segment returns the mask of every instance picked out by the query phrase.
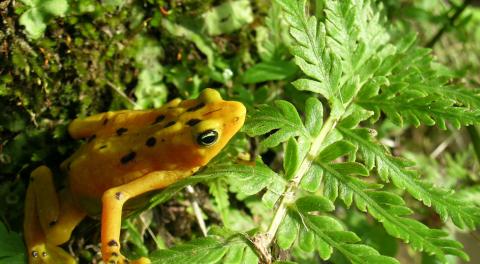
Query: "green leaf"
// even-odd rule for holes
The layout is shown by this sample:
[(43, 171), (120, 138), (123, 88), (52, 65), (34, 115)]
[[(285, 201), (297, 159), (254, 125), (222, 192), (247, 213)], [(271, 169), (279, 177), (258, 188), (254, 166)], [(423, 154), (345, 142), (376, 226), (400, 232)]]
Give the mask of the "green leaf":
[(249, 117), (242, 130), (251, 136), (253, 136), (265, 134), (274, 130), (265, 140), (261, 142), (261, 147), (268, 148), (274, 147), (281, 143), (287, 141), (290, 137), (302, 136), (306, 138), (310, 137), (306, 129), (303, 125), (302, 121), (295, 107), (289, 102), (280, 100), (275, 102), (275, 107), (267, 105), (262, 105)]
[(251, 67), (243, 74), (242, 78), (242, 82), (246, 84), (258, 83), (268, 81), (279, 80), (283, 80), (288, 78), (294, 75), (298, 70), (297, 66), (293, 62), (289, 61), (284, 61), (277, 60), (273, 61), (261, 62)]
[[(355, 102), (364, 108), (375, 112), (377, 118), (382, 111), (394, 122), (401, 127), (404, 123), (416, 126), (421, 124), (430, 125), (436, 125), (442, 129), (446, 129), (446, 122), (450, 122), (454, 127), (458, 128), (462, 125), (468, 125), (480, 122), (480, 112), (479, 108), (480, 98), (478, 92), (459, 87), (455, 87), (447, 84), (447, 79), (432, 68), (432, 58), (430, 54), (430, 50), (416, 47), (414, 36), (407, 36), (406, 40), (398, 45), (396, 53), (390, 54), (381, 62), (380, 69), (369, 82), (380, 78), (387, 78), (389, 82), (381, 82), (375, 89), (360, 93), (361, 97)], [(367, 87), (372, 88), (367, 82)]]
[[(154, 263), (170, 263), (174, 262), (178, 263), (207, 264), (213, 264), (221, 262), (225, 258), (236, 261), (240, 258), (244, 258), (251, 253), (244, 249), (248, 248), (248, 246), (242, 239), (236, 237), (225, 239), (210, 237), (206, 237), (204, 238), (196, 239), (184, 244), (182, 244), (167, 250), (160, 250), (153, 253), (149, 256), (153, 264)], [(234, 251), (231, 254), (230, 251)], [(252, 256), (248, 256), (250, 259)]]
[(333, 204), (331, 201), (325, 198), (320, 196), (311, 195), (309, 196), (301, 197), (295, 202), (297, 207), (298, 207), (299, 211), (306, 212), (315, 212), (313, 211), (328, 212), (333, 211), (335, 208)]
[(193, 185), (200, 182), (206, 182), (216, 180), (220, 178), (226, 179), (227, 181), (232, 182), (231, 187), (235, 192), (240, 192), (246, 195), (256, 194), (271, 183), (274, 178), (283, 179), (265, 165), (258, 161), (255, 166), (220, 164), (208, 168), (208, 169), (196, 174), (192, 177), (188, 177), (169, 186), (156, 195), (151, 198), (149, 208), (152, 208), (160, 203), (164, 202), (188, 185)]
[(206, 173), (224, 174), (228, 179), (231, 183), (230, 185), (231, 189), (237, 192), (247, 195), (251, 195), (255, 194), (259, 192), (270, 184), (274, 179), (279, 179), (278, 175), (267, 166), (260, 162), (258, 160), (255, 166), (235, 165), (228, 165), (220, 167), (210, 168)]
[(382, 146), (375, 142), (368, 130), (362, 129), (351, 130), (342, 128), (338, 128), (345, 138), (357, 146), (366, 162), (368, 168), (375, 166), (378, 173), (383, 181), (392, 181), (394, 185), (409, 192), (414, 198), (421, 201), (428, 206), (432, 206), (444, 222), (450, 217), (456, 226), (462, 228), (473, 228), (480, 223), (480, 209), (476, 206), (459, 199), (450, 191), (436, 188), (431, 184), (419, 179), (417, 173), (409, 168), (413, 163), (393, 156)]
[(323, 149), (317, 158), (320, 162), (329, 162), (341, 157), (347, 154), (352, 153), (356, 150), (354, 145), (346, 141), (339, 141), (330, 145)]
[(26, 256), (25, 254), (26, 250), (24, 245), (22, 236), (20, 234), (13, 232), (9, 232), (3, 222), (0, 222), (0, 263), (11, 263), (18, 264), (26, 262)]
[(309, 97), (306, 102), (305, 107), (305, 127), (312, 137), (317, 137), (320, 132), (321, 128), (323, 124), (323, 108), (322, 104), (317, 98), (313, 97)]
[(26, 11), (26, 12), (22, 14), (19, 20), (20, 25), (24, 25), (26, 32), (29, 37), (33, 39), (37, 39), (41, 37), (45, 31), (47, 26), (45, 22), (44, 21), (43, 15), (40, 10), (36, 8), (33, 8)]
[[(306, 75), (315, 80), (315, 84), (310, 87), (318, 86), (314, 91), (321, 92), (324, 97), (330, 100), (332, 96), (336, 94), (338, 90), (341, 73), (341, 66), (339, 58), (334, 55), (331, 51), (327, 49), (325, 41), (326, 37), (326, 31), (323, 23), (318, 23), (316, 18), (308, 15), (305, 1), (292, 1), (277, 1), (285, 13), (285, 17), (290, 27), (290, 33), (297, 44), (289, 46), (291, 54), (294, 55), (295, 62)], [(296, 83), (296, 87), (304, 88), (303, 86)]]
[(230, 33), (253, 21), (253, 16), (250, 1), (246, 0), (238, 0), (236, 1), (230, 1), (210, 9), (209, 11), (203, 14), (204, 23), (208, 34), (213, 36), (222, 34), (226, 33)]
[(305, 251), (309, 252), (315, 248), (319, 253), (320, 257), (324, 260), (329, 260), (334, 248), (338, 251), (353, 263), (370, 263), (365, 261), (374, 259), (383, 260), (383, 263), (399, 263), (395, 259), (386, 256), (382, 256), (374, 249), (369, 246), (360, 244), (355, 244), (360, 240), (355, 233), (344, 230), (343, 225), (336, 219), (332, 217), (312, 215), (310, 215), (300, 209), (300, 210), (296, 212), (297, 216), (294, 219), (299, 222), (301, 228), (299, 242), (300, 248)]
[(226, 254), (223, 260), (225, 262), (223, 263), (236, 264), (241, 264), (244, 253), (244, 251), (247, 246), (242, 244), (235, 244), (237, 245), (232, 245), (229, 250)]
[[(466, 260), (468, 258), (462, 250), (462, 246), (459, 242), (445, 238), (448, 234), (441, 230), (431, 229), (416, 220), (403, 217), (412, 211), (405, 206), (403, 200), (397, 195), (391, 192), (377, 192), (378, 186), (370, 185), (350, 176), (345, 175), (336, 170), (331, 164), (326, 164), (322, 163), (321, 167), (326, 171), (325, 176), (325, 194), (334, 200), (336, 196), (329, 193), (339, 193), (343, 201), (349, 206), (353, 198), (358, 209), (362, 211), (367, 212), (380, 222), (381, 222), (388, 233), (409, 243), (414, 249), (427, 252), (431, 254), (435, 254), (441, 261), (445, 261), (445, 255), (450, 254), (454, 254)], [(447, 247), (445, 243), (449, 244)]]
[(35, 39), (40, 38), (43, 34), (51, 17), (64, 17), (68, 9), (68, 1), (64, 0), (33, 0), (31, 1), (21, 1), (30, 7), (20, 16), (19, 23), (24, 26), (27, 34), (30, 38)]
[(290, 248), (293, 243), (296, 239), (298, 235), (299, 227), (299, 223), (292, 218), (292, 217), (287, 214), (283, 220), (276, 234), (278, 246), (282, 249), (286, 249)]
[(226, 184), (225, 180), (218, 178), (208, 182), (209, 190), (212, 195), (213, 195), (216, 208), (220, 213), (221, 218), (223, 223), (228, 227), (226, 224), (230, 222), (229, 215), (229, 206), (230, 206), (228, 194), (228, 188)]
[(293, 138), (290, 138), (287, 143), (286, 145), (284, 161), (283, 166), (284, 166), (285, 174), (285, 178), (288, 180), (292, 179), (295, 175), (295, 173), (299, 166), (300, 165), (299, 148), (297, 141)]
[(363, 164), (355, 162), (343, 162), (341, 163), (337, 163), (331, 164), (332, 168), (333, 168), (340, 173), (344, 175), (353, 175), (366, 176), (370, 175), (368, 170)]
[(273, 208), (285, 189), (287, 183), (286, 182), (282, 177), (277, 174), (274, 179), (268, 186), (268, 188), (264, 195), (262, 196), (262, 200), (265, 205), (269, 208)]
[(317, 164), (312, 164), (312, 165), (302, 179), (300, 185), (304, 190), (311, 192), (315, 192), (320, 186), (322, 179), (323, 175), (323, 171), (320, 166), (316, 165)]

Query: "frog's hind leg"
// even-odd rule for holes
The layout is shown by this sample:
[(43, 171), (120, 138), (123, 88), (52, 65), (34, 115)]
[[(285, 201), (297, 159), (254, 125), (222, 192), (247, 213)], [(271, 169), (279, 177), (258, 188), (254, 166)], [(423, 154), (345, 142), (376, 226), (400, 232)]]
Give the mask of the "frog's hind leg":
[(58, 246), (68, 240), (73, 229), (84, 217), (85, 213), (74, 207), (71, 199), (66, 192), (60, 194), (60, 200), (57, 195), (53, 183), (51, 171), (46, 166), (41, 166), (32, 172), (31, 177), (31, 182), (27, 190), (25, 209), (24, 229), (30, 264), (37, 263), (43, 263), (47, 264), (54, 263), (75, 263), (75, 261), (71, 256)]
[(127, 263), (138, 264), (147, 264), (152, 262), (147, 258), (143, 257), (134, 261), (128, 261), (125, 257), (120, 254), (120, 234), (122, 210), (123, 206), (129, 199), (150, 191), (163, 188), (181, 179), (193, 174), (199, 168), (194, 168), (191, 170), (165, 171), (159, 171), (153, 172), (122, 185), (114, 187), (106, 191), (102, 197), (102, 228), (101, 232), (102, 248), (102, 256), (105, 263), (112, 263), (123, 264)]

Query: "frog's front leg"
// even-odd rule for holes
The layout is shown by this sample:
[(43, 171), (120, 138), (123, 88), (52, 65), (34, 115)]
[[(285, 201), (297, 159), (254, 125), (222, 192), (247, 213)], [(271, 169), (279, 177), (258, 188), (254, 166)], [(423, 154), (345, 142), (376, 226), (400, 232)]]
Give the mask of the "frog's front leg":
[(25, 219), (24, 224), (25, 240), (27, 245), (29, 257), (29, 263), (53, 263), (63, 263), (67, 264), (71, 263), (75, 263), (74, 259), (62, 249), (58, 245), (62, 244), (68, 240), (71, 232), (74, 228), (85, 216), (84, 212), (76, 208), (67, 192), (62, 192), (59, 198), (54, 187), (51, 171), (45, 166), (40, 166), (31, 173), (31, 181), (27, 190), (25, 206)]
[(130, 262), (120, 254), (120, 236), (122, 208), (127, 200), (147, 192), (163, 188), (181, 179), (191, 175), (198, 169), (196, 168), (189, 170), (164, 171), (153, 172), (148, 174), (128, 183), (110, 189), (105, 192), (102, 197), (102, 229), (101, 233), (102, 247), (102, 254), (103, 260), (107, 263), (114, 263), (118, 264), (127, 263), (150, 263), (150, 259), (144, 258)]

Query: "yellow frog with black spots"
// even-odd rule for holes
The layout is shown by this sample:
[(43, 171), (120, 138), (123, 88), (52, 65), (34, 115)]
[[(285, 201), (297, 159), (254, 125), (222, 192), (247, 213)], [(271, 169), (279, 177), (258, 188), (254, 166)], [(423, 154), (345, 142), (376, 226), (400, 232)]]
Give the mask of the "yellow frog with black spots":
[(67, 188), (57, 192), (53, 183), (51, 171), (44, 165), (32, 171), (26, 199), (24, 229), (30, 263), (75, 263), (74, 259), (58, 246), (69, 240), (72, 230), (87, 215), (94, 216), (101, 215), (101, 250), (104, 263), (151, 263), (146, 257), (131, 262), (121, 255), (119, 242), (122, 211), (137, 204), (137, 200), (150, 191), (161, 189), (183, 178), (190, 176), (216, 156), (232, 137), (243, 125), (246, 113), (245, 107), (239, 102), (223, 100), (218, 92), (212, 89), (205, 89), (197, 99), (185, 100), (175, 99), (159, 109), (139, 111), (127, 110), (102, 113), (82, 119), (76, 119), (69, 125), (69, 132), (74, 139), (88, 139), (73, 155), (61, 164), (61, 168), (67, 176)]

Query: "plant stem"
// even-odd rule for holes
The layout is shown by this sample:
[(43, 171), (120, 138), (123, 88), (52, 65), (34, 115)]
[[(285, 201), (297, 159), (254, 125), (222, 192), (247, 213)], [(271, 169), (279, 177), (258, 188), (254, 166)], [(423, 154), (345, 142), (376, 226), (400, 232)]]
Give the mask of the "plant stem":
[(333, 129), (336, 125), (338, 121), (337, 117), (330, 116), (325, 123), (321, 130), (319, 134), (314, 140), (310, 147), (309, 151), (303, 160), (299, 168), (292, 179), (289, 183), (281, 199), (272, 221), (267, 231), (264, 235), (265, 239), (263, 246), (268, 248), (272, 242), (279, 227), (281, 223), (287, 212), (287, 208), (289, 204), (293, 202), (295, 198), (295, 193), (301, 180), (310, 168), (314, 160), (319, 153), (321, 149), (322, 144), (327, 136)]
[(457, 19), (471, 2), (473, 1), (471, 0), (465, 0), (461, 6), (457, 8), (457, 9), (453, 15), (449, 18), (448, 23), (445, 23), (443, 26), (434, 36), (427, 44), (426, 47), (431, 48), (432, 48), (441, 37), (446, 32), (447, 28), (453, 25)]
[(469, 135), (470, 135), (471, 141), (478, 161), (480, 162), (480, 136), (476, 126), (472, 125), (466, 127), (467, 130)]

